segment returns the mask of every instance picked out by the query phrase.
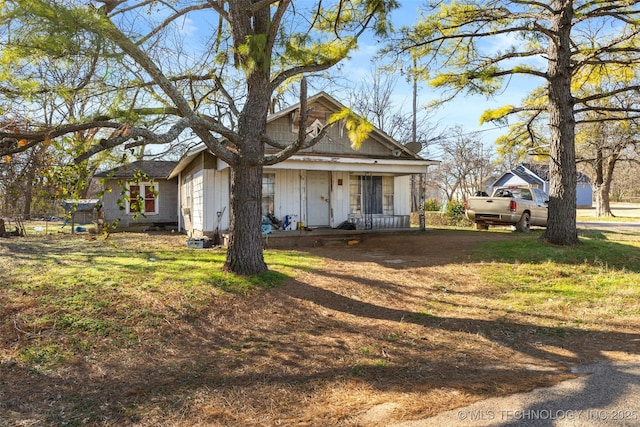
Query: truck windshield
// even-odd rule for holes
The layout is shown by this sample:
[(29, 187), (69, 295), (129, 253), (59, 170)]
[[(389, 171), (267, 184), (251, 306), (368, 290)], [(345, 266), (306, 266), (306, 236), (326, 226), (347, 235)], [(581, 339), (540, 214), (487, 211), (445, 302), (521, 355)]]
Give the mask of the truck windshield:
[(505, 189), (499, 189), (495, 191), (494, 197), (511, 197), (518, 198), (526, 200), (533, 200), (532, 195), (530, 190), (525, 188), (513, 188)]

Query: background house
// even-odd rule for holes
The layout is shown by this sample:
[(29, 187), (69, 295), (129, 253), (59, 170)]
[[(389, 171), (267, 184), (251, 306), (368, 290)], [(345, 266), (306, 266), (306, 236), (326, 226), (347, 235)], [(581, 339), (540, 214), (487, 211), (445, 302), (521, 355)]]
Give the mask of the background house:
[[(96, 174), (94, 178), (101, 178), (104, 182), (102, 200), (102, 208), (105, 224), (118, 220), (118, 228), (125, 228), (135, 226), (159, 226), (178, 227), (178, 195), (177, 178), (167, 178), (177, 162), (171, 161), (138, 161)], [(140, 203), (140, 207), (143, 214), (134, 219), (136, 211), (134, 203)]]
[[(499, 186), (522, 185), (527, 185), (533, 188), (539, 188), (549, 194), (549, 169), (548, 164), (538, 163), (524, 163), (500, 176), (492, 185), (491, 191)], [(577, 174), (577, 207), (591, 207), (593, 199), (593, 191), (589, 177), (579, 172)]]
[[(262, 188), (262, 215), (270, 214), (290, 224), (289, 228), (294, 229), (301, 224), (310, 227), (337, 227), (347, 220), (359, 229), (410, 227), (410, 177), (414, 174), (425, 173), (428, 166), (438, 162), (423, 159), (378, 129), (372, 131), (359, 150), (353, 149), (342, 125), (338, 124), (329, 130), (322, 141), (310, 148), (301, 151), (283, 162), (264, 168)], [(202, 146), (183, 157), (168, 177), (179, 180), (180, 228), (195, 237), (212, 233), (217, 229), (226, 231), (229, 226), (229, 204), (230, 170), (228, 165)], [(267, 131), (268, 137), (283, 143), (291, 143), (297, 139), (299, 106), (296, 105), (268, 117)], [(312, 134), (319, 131), (332, 114), (345, 108), (337, 100), (322, 92), (308, 99), (309, 117), (307, 130)]]

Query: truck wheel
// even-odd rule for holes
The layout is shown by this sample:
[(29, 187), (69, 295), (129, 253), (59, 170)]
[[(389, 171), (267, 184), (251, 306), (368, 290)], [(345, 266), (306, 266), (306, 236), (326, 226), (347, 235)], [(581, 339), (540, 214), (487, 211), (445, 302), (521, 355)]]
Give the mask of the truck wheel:
[(476, 225), (476, 229), (479, 230), (487, 230), (489, 229), (489, 225), (481, 222), (477, 222)]
[(531, 225), (530, 220), (530, 215), (528, 212), (524, 212), (522, 216), (519, 221), (516, 225), (516, 230), (522, 232), (529, 232), (530, 230)]

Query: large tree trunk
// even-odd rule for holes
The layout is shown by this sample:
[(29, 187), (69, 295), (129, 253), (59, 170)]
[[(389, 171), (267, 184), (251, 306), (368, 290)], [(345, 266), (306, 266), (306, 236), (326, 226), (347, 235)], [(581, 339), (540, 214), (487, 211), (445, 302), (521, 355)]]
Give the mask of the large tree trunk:
[(262, 176), (263, 168), (261, 162), (264, 155), (264, 147), (261, 140), (266, 128), (266, 119), (269, 102), (269, 96), (261, 98), (257, 92), (254, 97), (248, 99), (239, 121), (239, 129), (243, 139), (238, 146), (238, 151), (242, 153), (232, 167), (230, 195), (231, 220), (230, 225), (230, 238), (225, 265), (225, 270), (244, 275), (260, 274), (268, 270), (263, 255), (263, 248), (261, 231), (262, 205)]
[(272, 91), (270, 83), (270, 64), (271, 52), (265, 52), (255, 47), (246, 54), (240, 53), (248, 38), (257, 34), (267, 34), (270, 21), (269, 8), (262, 8), (253, 15), (246, 12), (251, 9), (253, 1), (248, 0), (238, 0), (229, 3), (230, 19), (236, 53), (236, 66), (243, 69), (247, 75), (247, 92), (246, 101), (238, 119), (238, 134), (242, 137), (242, 141), (236, 141), (238, 156), (232, 167), (232, 179), (230, 201), (231, 213), (230, 238), (224, 270), (244, 275), (262, 274), (269, 269), (264, 261), (261, 228), (262, 177), (264, 153), (263, 137), (266, 132), (266, 126)]
[(576, 195), (577, 175), (575, 151), (575, 122), (571, 89), (572, 72), (571, 63), (571, 42), (570, 38), (573, 13), (572, 0), (556, 0), (553, 4), (557, 13), (551, 29), (555, 36), (550, 41), (548, 59), (549, 96), (550, 154), (549, 176), (550, 180), (548, 226), (541, 239), (553, 244), (569, 246), (578, 243), (576, 224)]
[(243, 164), (235, 166), (232, 170), (231, 196), (230, 201), (231, 207), (230, 238), (225, 265), (225, 270), (244, 275), (259, 274), (268, 270), (263, 255), (263, 247), (261, 233), (261, 211), (262, 179), (262, 167)]

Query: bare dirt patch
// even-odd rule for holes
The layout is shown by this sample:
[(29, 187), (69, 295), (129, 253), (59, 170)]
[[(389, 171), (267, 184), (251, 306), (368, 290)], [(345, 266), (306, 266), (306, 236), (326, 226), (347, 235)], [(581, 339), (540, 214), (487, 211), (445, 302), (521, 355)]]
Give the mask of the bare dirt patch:
[[(52, 371), (41, 372), (19, 363), (0, 363), (0, 425), (85, 425), (276, 426), (379, 425), (425, 417), (486, 398), (547, 386), (571, 377), (568, 367), (637, 353), (638, 334), (622, 329), (603, 332), (566, 326), (546, 326), (516, 312), (495, 312), (466, 304), (468, 298), (486, 295), (487, 286), (468, 257), (479, 241), (518, 238), (510, 233), (433, 231), (418, 233), (367, 236), (356, 245), (328, 245), (306, 249), (321, 258), (316, 270), (302, 272), (279, 288), (225, 297), (207, 310), (172, 321), (142, 337), (135, 347), (79, 357)], [(181, 246), (185, 238), (164, 236)], [(0, 345), (11, 346), (7, 336)], [(436, 302), (442, 310), (431, 309)]]

